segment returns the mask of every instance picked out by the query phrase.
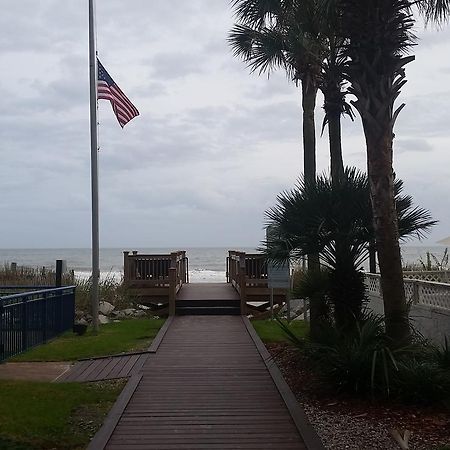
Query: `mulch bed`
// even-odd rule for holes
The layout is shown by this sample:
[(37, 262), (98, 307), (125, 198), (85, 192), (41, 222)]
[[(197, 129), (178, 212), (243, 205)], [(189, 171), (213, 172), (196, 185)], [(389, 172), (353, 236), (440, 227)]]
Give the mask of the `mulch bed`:
[(394, 428), (400, 431), (411, 430), (409, 445), (410, 450), (426, 450), (443, 449), (446, 444), (450, 450), (450, 413), (443, 407), (425, 407), (359, 399), (338, 392), (326, 384), (312, 371), (306, 358), (297, 350), (287, 344), (267, 344), (268, 349), (284, 376), (291, 389), (299, 401), (322, 440), (327, 449), (369, 450), (397, 450), (401, 448), (391, 436), (389, 430)]

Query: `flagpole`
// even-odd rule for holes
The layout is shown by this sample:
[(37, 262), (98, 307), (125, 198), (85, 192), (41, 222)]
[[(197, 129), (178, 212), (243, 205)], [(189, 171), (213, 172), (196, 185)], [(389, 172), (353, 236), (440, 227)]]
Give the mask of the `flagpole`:
[(99, 277), (100, 273), (99, 266), (99, 227), (98, 184), (98, 153), (97, 130), (97, 68), (96, 57), (94, 7), (94, 0), (89, 0), (89, 56), (90, 90), (90, 126), (91, 148), (91, 185), (92, 207), (92, 276), (91, 299), (91, 308), (94, 333), (98, 333), (99, 325), (98, 311), (99, 307)]

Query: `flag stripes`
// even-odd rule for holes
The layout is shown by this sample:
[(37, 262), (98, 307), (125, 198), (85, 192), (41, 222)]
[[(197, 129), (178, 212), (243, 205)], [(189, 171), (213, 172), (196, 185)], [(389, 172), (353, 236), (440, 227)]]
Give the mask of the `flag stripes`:
[(119, 123), (122, 127), (135, 117), (139, 115), (139, 111), (137, 109), (117, 85), (97, 58), (98, 68), (98, 80), (97, 87), (98, 99), (109, 100)]

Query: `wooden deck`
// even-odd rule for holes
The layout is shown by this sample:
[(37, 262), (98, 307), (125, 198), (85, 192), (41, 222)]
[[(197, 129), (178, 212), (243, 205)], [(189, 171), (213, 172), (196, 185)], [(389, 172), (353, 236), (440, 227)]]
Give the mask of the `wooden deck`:
[[(261, 450), (266, 449), (298, 449), (319, 450), (323, 448), (314, 432), (307, 423), (292, 395), (282, 379), (277, 381), (270, 368), (272, 364), (256, 345), (257, 336), (251, 333), (247, 319), (240, 316), (175, 316), (156, 353), (146, 360), (139, 374), (132, 377), (107, 418), (104, 425), (94, 438), (88, 449), (128, 450), (247, 449)], [(286, 405), (291, 405), (290, 411)]]
[(233, 287), (228, 283), (190, 283), (183, 285), (182, 289), (178, 293), (176, 299), (179, 300), (199, 301), (206, 300), (238, 300), (240, 299), (239, 295)]

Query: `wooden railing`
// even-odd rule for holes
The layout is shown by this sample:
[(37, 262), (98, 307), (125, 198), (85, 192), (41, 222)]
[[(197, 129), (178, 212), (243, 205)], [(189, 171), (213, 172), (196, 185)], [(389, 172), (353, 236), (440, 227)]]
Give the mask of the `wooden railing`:
[(169, 254), (151, 255), (140, 254), (136, 251), (130, 252), (124, 250), (124, 283), (132, 295), (143, 297), (159, 297), (168, 299), (169, 315), (175, 314), (175, 299), (177, 293), (184, 283), (189, 282), (188, 275), (188, 260), (184, 251), (173, 252)]
[[(270, 292), (268, 286), (267, 260), (264, 254), (248, 254), (244, 252), (234, 251), (229, 251), (229, 255), (227, 258), (227, 282), (232, 284), (240, 296), (241, 302), (241, 314), (246, 314), (249, 307), (248, 302), (269, 302)], [(286, 299), (287, 289), (274, 289), (275, 299), (276, 303), (281, 303)], [(257, 308), (261, 312), (264, 308), (264, 304)]]

